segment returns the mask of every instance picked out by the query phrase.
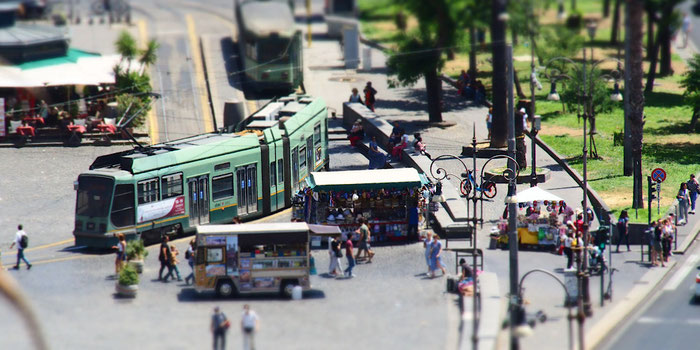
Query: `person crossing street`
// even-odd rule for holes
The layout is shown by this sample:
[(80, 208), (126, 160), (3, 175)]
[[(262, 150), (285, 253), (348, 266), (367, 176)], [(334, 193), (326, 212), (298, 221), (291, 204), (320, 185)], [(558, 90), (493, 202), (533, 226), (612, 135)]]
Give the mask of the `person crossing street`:
[(24, 251), (28, 246), (28, 237), (26, 233), (23, 229), (23, 225), (20, 224), (16, 233), (15, 239), (13, 243), (11, 244), (10, 249), (17, 245), (17, 261), (16, 265), (14, 269), (20, 269), (20, 262), (24, 261), (27, 266), (27, 269), (31, 269), (32, 265), (26, 258), (24, 255)]

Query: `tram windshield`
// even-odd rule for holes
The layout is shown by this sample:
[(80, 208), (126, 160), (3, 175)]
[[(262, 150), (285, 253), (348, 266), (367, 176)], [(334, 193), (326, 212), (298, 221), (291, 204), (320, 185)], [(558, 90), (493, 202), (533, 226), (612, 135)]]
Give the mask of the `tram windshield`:
[(285, 63), (289, 63), (290, 51), (296, 49), (290, 44), (291, 40), (290, 38), (271, 37), (269, 38), (259, 39), (257, 44), (258, 52), (258, 62), (269, 62), (274, 64)]
[(105, 217), (108, 215), (112, 192), (114, 185), (114, 180), (109, 178), (85, 176), (80, 176), (78, 180), (78, 185), (76, 209), (76, 215), (95, 217)]

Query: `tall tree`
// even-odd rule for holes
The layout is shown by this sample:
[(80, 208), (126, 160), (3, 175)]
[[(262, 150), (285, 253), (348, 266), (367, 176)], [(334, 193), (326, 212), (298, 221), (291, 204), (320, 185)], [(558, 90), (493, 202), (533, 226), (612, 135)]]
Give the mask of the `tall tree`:
[(491, 0), (491, 23), (490, 23), (492, 46), (492, 100), (493, 104), (492, 127), (490, 146), (499, 148), (506, 146), (507, 140), (507, 126), (508, 122), (507, 109), (507, 92), (508, 86), (506, 80), (506, 24), (505, 17), (508, 0)]
[(643, 207), (642, 193), (642, 158), (643, 136), (644, 114), (643, 68), (642, 67), (643, 35), (643, 19), (644, 7), (643, 0), (626, 0), (630, 17), (629, 19), (630, 61), (630, 86), (626, 86), (625, 89), (630, 89), (629, 96), (630, 101), (628, 118), (630, 126), (631, 144), (631, 153), (633, 160), (634, 167), (633, 172), (634, 181), (633, 192), (633, 204), (635, 208), (639, 208)]
[(611, 35), (611, 39), (610, 41), (612, 45), (617, 45), (619, 38), (620, 21), (621, 13), (620, 15), (621, 0), (615, 0), (613, 15), (612, 22)]
[(395, 0), (418, 20), (418, 28), (404, 35), (399, 45), (399, 50), (389, 58), (388, 66), (392, 75), (396, 76), (399, 85), (414, 85), (421, 77), (425, 79), (429, 118), (429, 122), (442, 122), (442, 83), (438, 75), (445, 62), (444, 55), (446, 48), (455, 46), (459, 38), (462, 19), (458, 14), (464, 13), (463, 9), (471, 0), (464, 0), (453, 1), (447, 0), (424, 1), (419, 0)]
[(693, 58), (688, 61), (688, 68), (681, 82), (681, 86), (685, 88), (684, 97), (686, 99), (686, 103), (691, 106), (693, 109), (689, 130), (692, 131), (696, 131), (696, 129), (700, 112), (700, 55), (696, 54)]
[(671, 73), (671, 60), (670, 49), (672, 32), (671, 27), (674, 23), (674, 9), (676, 5), (683, 0), (665, 0), (660, 3), (659, 8), (661, 12), (661, 16), (658, 21), (656, 35), (651, 52), (648, 56), (650, 60), (645, 92), (649, 92), (653, 91), (654, 82), (656, 75), (659, 52), (661, 50), (661, 65), (659, 73), (662, 77)]
[(646, 56), (647, 60), (651, 60), (651, 55), (653, 50), (654, 40), (654, 25), (657, 19), (656, 16), (659, 6), (659, 0), (645, 0), (644, 3), (646, 15), (647, 23), (647, 27), (646, 31), (647, 37), (646, 52)]
[(609, 16), (610, 8), (610, 0), (604, 0), (603, 5), (603, 17), (606, 18)]

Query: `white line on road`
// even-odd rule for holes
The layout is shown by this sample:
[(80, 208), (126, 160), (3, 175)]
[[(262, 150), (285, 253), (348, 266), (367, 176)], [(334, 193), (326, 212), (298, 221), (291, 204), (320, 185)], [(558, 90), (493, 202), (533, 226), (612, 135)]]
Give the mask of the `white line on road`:
[(646, 317), (640, 317), (637, 322), (647, 324), (661, 324), (659, 323), (668, 324), (679, 324), (684, 325), (682, 324), (692, 325), (697, 326), (695, 325), (700, 325), (700, 319), (672, 319), (668, 318)]
[(694, 254), (689, 257), (684, 264), (675, 274), (664, 287), (663, 290), (666, 291), (675, 290), (691, 270), (696, 261), (700, 258), (699, 254)]

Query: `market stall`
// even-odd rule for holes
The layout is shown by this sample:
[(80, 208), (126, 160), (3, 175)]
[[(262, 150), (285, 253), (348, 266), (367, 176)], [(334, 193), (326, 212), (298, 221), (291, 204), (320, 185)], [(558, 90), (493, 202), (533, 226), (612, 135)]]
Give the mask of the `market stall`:
[[(412, 168), (393, 169), (325, 172), (312, 172), (306, 180), (308, 186), (303, 193), (303, 205), (298, 206), (294, 213), (295, 218), (314, 224), (330, 225), (339, 227), (345, 237), (359, 228), (358, 218), (362, 217), (368, 220), (368, 225), (372, 234), (371, 241), (375, 243), (407, 240), (408, 227), (409, 221), (418, 221), (423, 203), (420, 188), (429, 181)], [(352, 239), (359, 239), (355, 233)]]
[[(559, 245), (559, 237), (565, 230), (562, 220), (562, 215), (566, 216), (568, 210), (563, 199), (538, 187), (532, 187), (516, 194), (518, 206), (517, 227), (518, 238), (520, 246), (526, 246), (543, 249), (553, 249)], [(504, 219), (499, 222), (498, 228), (499, 234), (499, 243), (507, 245), (507, 234), (508, 230), (507, 225), (507, 220)]]

